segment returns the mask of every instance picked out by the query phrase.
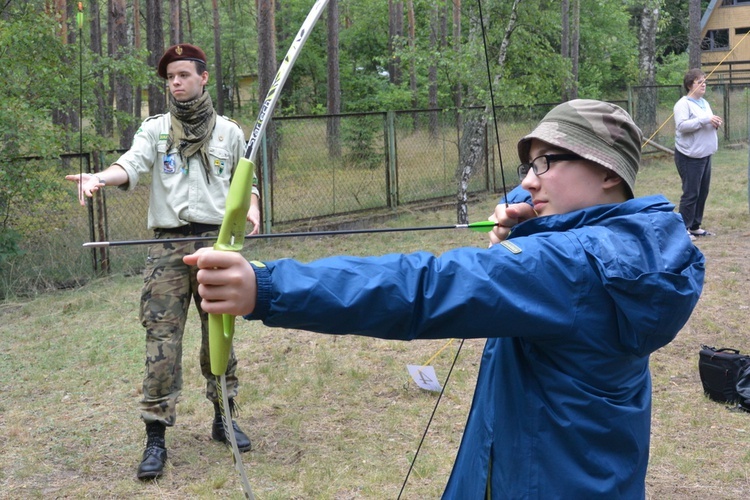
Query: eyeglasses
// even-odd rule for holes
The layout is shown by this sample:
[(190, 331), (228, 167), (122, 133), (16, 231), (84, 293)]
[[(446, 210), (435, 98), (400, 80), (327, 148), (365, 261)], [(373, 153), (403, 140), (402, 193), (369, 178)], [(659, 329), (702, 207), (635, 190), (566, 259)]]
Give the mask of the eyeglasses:
[[(582, 160), (583, 158), (577, 154), (569, 153), (563, 154), (548, 154), (539, 156), (535, 158), (528, 163), (522, 163), (517, 168), (518, 175), (520, 180), (523, 181), (530, 170), (532, 170), (536, 176), (540, 176), (548, 171), (552, 163), (562, 161), (567, 161)], [(540, 160), (544, 159), (544, 163), (540, 165)]]

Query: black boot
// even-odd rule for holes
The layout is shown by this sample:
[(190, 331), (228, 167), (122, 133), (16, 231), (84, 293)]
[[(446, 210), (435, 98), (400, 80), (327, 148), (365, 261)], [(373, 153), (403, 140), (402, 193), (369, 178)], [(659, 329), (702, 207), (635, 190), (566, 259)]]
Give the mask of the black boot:
[(159, 478), (162, 474), (167, 457), (167, 452), (165, 444), (165, 425), (160, 422), (151, 422), (146, 424), (147, 439), (146, 448), (143, 454), (142, 462), (140, 464), (137, 471), (137, 478), (143, 480), (150, 480)]
[[(215, 415), (212, 427), (212, 439), (221, 442), (228, 442), (221, 416), (220, 406), (219, 403), (214, 403)], [(247, 435), (239, 428), (236, 422), (232, 419), (232, 426), (235, 434), (237, 446), (240, 452), (251, 451), (251, 442)], [(229, 399), (230, 413), (229, 418), (236, 415), (236, 407), (233, 399)]]

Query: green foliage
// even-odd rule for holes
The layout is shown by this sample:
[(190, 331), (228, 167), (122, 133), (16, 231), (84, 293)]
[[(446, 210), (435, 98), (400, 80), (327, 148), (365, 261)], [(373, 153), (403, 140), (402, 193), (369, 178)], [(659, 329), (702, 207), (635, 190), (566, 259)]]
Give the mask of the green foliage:
[[(657, 60), (660, 64), (665, 62), (666, 59), (681, 54), (686, 54), (688, 46), (689, 23), (688, 8), (688, 0), (670, 0), (668, 1), (662, 1), (659, 20), (659, 31), (657, 35)], [(704, 13), (706, 5), (702, 5), (702, 11)], [(687, 67), (681, 70), (686, 71)]]
[(350, 167), (375, 169), (383, 164), (384, 153), (382, 151), (382, 146), (375, 143), (375, 139), (379, 131), (382, 131), (382, 122), (379, 116), (362, 116), (347, 120), (342, 123), (342, 139), (346, 149), (344, 156), (344, 163)]
[(0, 228), (0, 272), (4, 263), (10, 258), (21, 254), (22, 252), (19, 248), (18, 244), (22, 236), (15, 230), (8, 228)]
[(362, 67), (357, 68), (347, 68), (346, 72), (342, 69), (342, 92), (346, 97), (346, 111), (371, 111), (383, 109), (380, 104), (380, 97), (388, 92), (389, 88), (387, 77), (372, 72)]
[(683, 79), (688, 67), (688, 52), (680, 54), (669, 54), (663, 57), (661, 64), (657, 66), (656, 77), (656, 85), (677, 85), (682, 86)]
[(70, 89), (75, 88), (64, 61), (69, 60), (70, 52), (53, 36), (54, 26), (51, 20), (27, 9), (18, 8), (13, 18), (0, 20), (0, 77), (5, 84), (0, 89), (0, 157), (6, 159), (15, 155), (46, 154), (59, 149), (62, 135), (50, 122), (50, 113), (60, 108), (62, 103), (71, 100)]
[[(428, 71), (436, 66), (438, 106), (453, 106), (456, 86), (461, 87), (465, 106), (488, 103), (484, 48), (475, 2), (463, 2), (461, 14), (461, 40), (455, 41), (450, 26), (452, 1), (414, 0), (415, 37), (412, 46), (407, 38), (408, 22), (405, 15), (402, 36), (393, 40), (402, 69), (402, 83), (390, 84), (386, 71), (391, 61), (388, 36), (388, 2), (339, 1), (342, 110), (348, 112), (428, 106)], [(0, 32), (0, 46), (13, 48), (0, 55), (7, 68), (1, 70), (6, 82), (23, 81), (26, 85), (11, 85), (1, 93), (16, 93), (15, 100), (1, 96), (17, 116), (3, 121), (26, 125), (38, 130), (36, 122), (48, 120), (48, 113), (71, 102), (71, 89), (77, 90), (77, 46), (62, 46), (54, 36), (54, 21), (39, 13), (42, 1), (12, 2)], [(519, 4), (517, 25), (511, 37), (500, 84), (495, 84), (496, 103), (504, 105), (558, 101), (562, 84), (571, 72), (570, 64), (560, 57), (560, 3), (549, 0)], [(581, 0), (581, 24), (579, 93), (583, 96), (604, 98), (623, 91), (629, 83), (637, 83), (637, 17), (641, 4), (633, 0)], [(326, 108), (327, 66), (327, 12), (323, 13), (298, 59), (282, 95), (279, 108), (287, 114), (321, 114)], [(231, 0), (219, 3), (224, 84), (236, 92), (239, 77), (257, 72), (257, 39), (254, 3)], [(84, 115), (94, 121), (93, 85), (103, 79), (106, 85), (114, 72), (125, 75), (134, 86), (158, 81), (153, 68), (147, 67), (145, 50), (119, 60), (94, 56), (84, 49)], [(664, 54), (684, 52), (684, 28), (688, 1), (663, 2), (658, 45)], [(488, 0), (483, 3), (491, 75), (500, 75), (497, 59), (510, 13), (510, 0)], [(276, 11), (277, 57), (282, 58), (311, 6), (311, 0), (287, 0)], [(204, 47), (210, 61), (215, 60), (211, 2), (197, 2), (191, 5), (193, 21), (184, 39)], [(258, 96), (245, 94), (241, 108), (235, 108), (236, 98), (227, 105), (227, 115), (255, 117)], [(432, 46), (430, 36), (436, 7), (445, 19), (446, 33), (437, 34), (438, 46)], [(45, 130), (48, 146), (35, 139), (34, 149), (56, 150), (55, 139), (65, 135)], [(417, 84), (416, 96), (408, 87), (409, 73), (413, 68)], [(215, 77), (209, 80), (208, 90), (216, 97)], [(16, 129), (23, 137), (24, 129), (6, 126), (3, 132)], [(128, 117), (117, 117), (124, 126)]]

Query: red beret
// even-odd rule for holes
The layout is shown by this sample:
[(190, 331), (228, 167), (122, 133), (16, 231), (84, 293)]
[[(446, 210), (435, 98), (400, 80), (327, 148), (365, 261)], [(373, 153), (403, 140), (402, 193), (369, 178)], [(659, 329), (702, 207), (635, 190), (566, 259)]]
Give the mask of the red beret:
[(158, 64), (158, 73), (162, 78), (167, 79), (167, 74), (166, 70), (168, 64), (175, 61), (182, 60), (200, 61), (206, 64), (206, 55), (199, 47), (189, 44), (178, 44), (167, 49), (161, 58)]

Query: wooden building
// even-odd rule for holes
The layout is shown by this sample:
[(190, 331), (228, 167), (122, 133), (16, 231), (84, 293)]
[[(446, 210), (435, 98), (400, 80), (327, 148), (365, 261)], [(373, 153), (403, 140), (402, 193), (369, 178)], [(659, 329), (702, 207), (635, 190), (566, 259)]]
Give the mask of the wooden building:
[(702, 49), (701, 53), (702, 69), (709, 77), (709, 83), (718, 84), (750, 84), (750, 0), (711, 0), (701, 19)]

